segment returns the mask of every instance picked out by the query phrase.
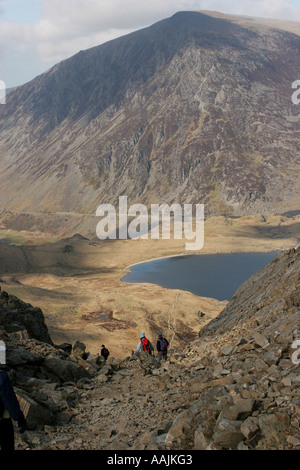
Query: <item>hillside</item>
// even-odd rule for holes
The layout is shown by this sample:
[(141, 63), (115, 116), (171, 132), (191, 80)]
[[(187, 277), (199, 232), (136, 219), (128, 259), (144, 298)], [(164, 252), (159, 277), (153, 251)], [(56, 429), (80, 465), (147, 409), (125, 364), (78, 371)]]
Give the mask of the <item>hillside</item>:
[(13, 90), (7, 97), (7, 104), (0, 109), (0, 208), (29, 212), (52, 212), (94, 213), (100, 203), (117, 203), (119, 195), (127, 194), (129, 201), (149, 204), (155, 202), (204, 202), (207, 215), (216, 214), (239, 215), (254, 213), (281, 212), (299, 208), (299, 122), (297, 111), (291, 100), (291, 83), (298, 78), (300, 62), (300, 36), (276, 27), (266, 26), (258, 22), (236, 21), (199, 12), (180, 12), (149, 27), (91, 49), (79, 52), (28, 83)]
[[(6, 342), (8, 349), (7, 359), (13, 381), (22, 399), (29, 403), (29, 429), (23, 439), (17, 438), (17, 448), (70, 450), (79, 449), (121, 450), (168, 449), (300, 449), (299, 366), (292, 361), (292, 344), (299, 336), (299, 299), (300, 247), (280, 254), (264, 268), (249, 279), (238, 291), (219, 317), (202, 329), (198, 339), (169, 352), (169, 361), (160, 365), (155, 358), (140, 356), (117, 359), (110, 358), (106, 364), (97, 356), (88, 353), (82, 343), (55, 346), (46, 334), (44, 322), (40, 311), (3, 292), (0, 295), (0, 338)], [(38, 408), (39, 412), (39, 429), (35, 419)], [(147, 430), (143, 425), (147, 416)]]

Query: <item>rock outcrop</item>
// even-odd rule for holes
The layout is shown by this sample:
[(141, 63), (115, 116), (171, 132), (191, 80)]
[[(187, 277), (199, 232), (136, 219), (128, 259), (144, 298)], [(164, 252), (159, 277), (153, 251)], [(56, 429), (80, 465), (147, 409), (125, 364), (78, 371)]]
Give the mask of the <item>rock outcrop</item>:
[(19, 400), (26, 413), (29, 429), (35, 429), (44, 425), (60, 422), (65, 415), (70, 417), (66, 411), (78, 401), (78, 394), (77, 383), (81, 380), (88, 380), (99, 367), (96, 362), (101, 363), (101, 359), (97, 357), (91, 358), (87, 361), (83, 360), (78, 350), (72, 351), (72, 345), (54, 345), (49, 335), (42, 311), (20, 300), (4, 291), (0, 291), (0, 340), (4, 342), (6, 348), (5, 355), (6, 364), (1, 366), (7, 370), (16, 389)]
[(10, 372), (21, 399), (25, 399), (30, 410), (31, 428), (22, 439), (17, 439), (18, 448), (72, 450), (76, 449), (137, 450), (205, 450), (232, 449), (245, 450), (300, 449), (300, 366), (294, 356), (296, 339), (300, 339), (300, 314), (299, 293), (300, 247), (281, 254), (244, 284), (219, 317), (202, 329), (197, 340), (191, 342), (180, 350), (170, 351), (168, 361), (160, 363), (157, 359), (142, 353), (120, 360), (110, 359), (106, 362), (89, 354), (79, 341), (70, 353), (70, 345), (57, 346), (31, 338), (25, 330), (9, 332), (2, 330), (1, 337), (13, 352)]

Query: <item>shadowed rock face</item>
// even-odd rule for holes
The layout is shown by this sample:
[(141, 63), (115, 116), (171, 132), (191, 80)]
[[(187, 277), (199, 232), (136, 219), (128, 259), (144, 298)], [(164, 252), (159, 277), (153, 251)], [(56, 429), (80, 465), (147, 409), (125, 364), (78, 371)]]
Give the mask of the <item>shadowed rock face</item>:
[(7, 105), (0, 108), (0, 206), (19, 209), (79, 211), (92, 212), (102, 202), (116, 203), (120, 194), (127, 194), (130, 200), (143, 203), (162, 202), (201, 202), (206, 204), (207, 213), (243, 214), (294, 208), (299, 201), (299, 151), (297, 107), (291, 101), (291, 83), (297, 79), (300, 62), (300, 37), (291, 33), (262, 26), (241, 26), (230, 21), (195, 12), (181, 12), (152, 26), (75, 55), (27, 84), (12, 91), (7, 98)]

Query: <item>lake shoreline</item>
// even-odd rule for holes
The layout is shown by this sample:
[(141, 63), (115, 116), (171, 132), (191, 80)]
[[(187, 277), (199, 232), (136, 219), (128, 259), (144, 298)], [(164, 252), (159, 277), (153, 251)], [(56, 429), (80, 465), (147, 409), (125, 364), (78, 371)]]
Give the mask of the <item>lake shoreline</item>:
[[(164, 288), (180, 290), (188, 292), (200, 297), (212, 298), (221, 301), (225, 300), (231, 301), (232, 297), (235, 292), (245, 281), (262, 268), (269, 262), (276, 257), (280, 250), (273, 250), (268, 252), (251, 252), (217, 253), (210, 254), (204, 253), (178, 255), (174, 255), (170, 257), (163, 257), (136, 263), (128, 267), (127, 271), (121, 279), (121, 283), (140, 284), (153, 284)], [(158, 267), (156, 263), (166, 261)], [(150, 268), (148, 268), (150, 262)]]

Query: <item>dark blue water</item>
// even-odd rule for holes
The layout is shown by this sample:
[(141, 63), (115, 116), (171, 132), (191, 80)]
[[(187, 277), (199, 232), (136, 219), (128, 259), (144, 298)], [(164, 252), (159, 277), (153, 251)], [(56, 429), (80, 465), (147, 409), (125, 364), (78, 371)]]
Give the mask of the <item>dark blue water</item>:
[(162, 287), (185, 290), (200, 296), (214, 298), (220, 300), (231, 300), (234, 293), (242, 283), (263, 267), (276, 256), (276, 252), (270, 253), (242, 253), (207, 255), (195, 255), (181, 256), (156, 260), (136, 265), (131, 268), (131, 272), (126, 275), (122, 280), (125, 282), (136, 283), (149, 283), (161, 285)]
[(290, 211), (286, 212), (283, 214), (282, 215), (289, 217), (293, 217), (300, 214), (300, 210), (292, 210), (294, 211)]

